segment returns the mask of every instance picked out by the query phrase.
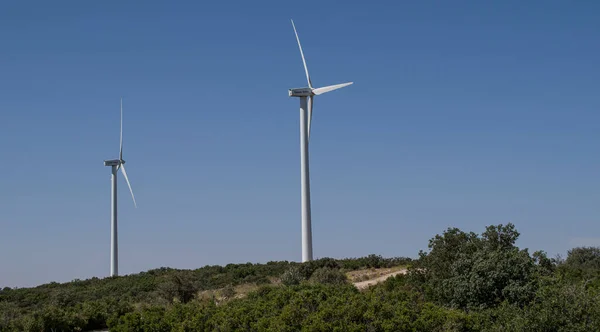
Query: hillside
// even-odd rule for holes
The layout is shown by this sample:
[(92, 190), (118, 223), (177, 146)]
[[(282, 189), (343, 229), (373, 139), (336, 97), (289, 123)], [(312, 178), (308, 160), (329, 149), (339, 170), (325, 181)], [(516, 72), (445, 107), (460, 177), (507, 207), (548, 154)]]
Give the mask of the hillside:
[(89, 331), (109, 328), (113, 331), (331, 331), (600, 331), (600, 248), (573, 248), (566, 259), (549, 259), (542, 250), (531, 253), (514, 245), (519, 235), (513, 224), (488, 226), (481, 234), (450, 228), (430, 239), (428, 252), (420, 252), (417, 261), (406, 258), (385, 258), (374, 255), (362, 258), (338, 260), (327, 258), (302, 264), (290, 262), (270, 262), (266, 264), (232, 264), (224, 266), (208, 266), (194, 270), (159, 269), (123, 277), (46, 284), (33, 288), (0, 290), (0, 331)]
[(118, 317), (136, 307), (147, 305), (166, 305), (170, 303), (185, 303), (193, 299), (211, 299), (217, 302), (244, 295), (265, 285), (281, 285), (280, 277), (291, 268), (297, 268), (301, 275), (308, 279), (316, 269), (327, 267), (343, 271), (354, 271), (362, 269), (374, 269), (404, 265), (410, 262), (410, 258), (384, 258), (375, 254), (367, 257), (337, 260), (326, 258), (303, 264), (285, 261), (262, 264), (231, 264), (224, 266), (207, 266), (194, 270), (183, 270), (167, 268), (161, 268), (137, 274), (108, 278), (94, 278), (63, 283), (51, 283), (31, 288), (20, 288), (16, 289), (4, 288), (0, 290), (0, 332), (11, 329), (21, 331), (31, 321), (43, 321), (38, 325), (68, 330), (79, 328), (84, 331), (105, 328), (110, 317)]

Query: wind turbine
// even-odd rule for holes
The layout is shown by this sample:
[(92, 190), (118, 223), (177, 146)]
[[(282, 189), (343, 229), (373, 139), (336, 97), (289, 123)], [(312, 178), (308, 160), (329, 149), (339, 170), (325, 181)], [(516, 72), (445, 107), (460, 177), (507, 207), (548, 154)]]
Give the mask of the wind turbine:
[(302, 231), (302, 262), (310, 261), (313, 259), (312, 248), (312, 239), (310, 195), (309, 160), (308, 149), (314, 97), (319, 95), (351, 85), (353, 82), (346, 83), (317, 88), (313, 88), (300, 42), (293, 20), (291, 21), (295, 33), (305, 70), (308, 86), (307, 88), (299, 88), (289, 89), (289, 97), (300, 97), (300, 141), (301, 163), (301, 197)]
[(121, 100), (121, 111), (120, 144), (119, 159), (109, 160), (104, 160), (104, 166), (111, 166), (111, 253), (110, 276), (118, 276), (118, 243), (117, 220), (117, 174), (119, 169), (121, 170), (129, 188), (133, 201), (135, 207), (137, 208), (137, 206), (133, 192), (124, 166), (125, 162), (123, 159), (123, 118), (122, 97)]

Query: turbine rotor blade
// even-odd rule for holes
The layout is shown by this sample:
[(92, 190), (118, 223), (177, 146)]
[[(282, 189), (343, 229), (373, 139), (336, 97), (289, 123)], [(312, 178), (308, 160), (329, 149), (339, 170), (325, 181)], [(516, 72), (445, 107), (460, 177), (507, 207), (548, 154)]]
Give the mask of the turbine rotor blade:
[(120, 145), (119, 160), (123, 160), (123, 111), (122, 102), (122, 98), (121, 96), (120, 107), (120, 122)]
[(134, 205), (137, 209), (137, 206), (135, 198), (133, 193), (132, 188), (127, 175), (124, 164), (121, 163), (120, 168), (123, 174), (129, 188), (134, 204)]
[(312, 96), (309, 98), (308, 111), (308, 139), (310, 139), (311, 124), (312, 120), (312, 116), (313, 102), (314, 96)]
[(303, 62), (306, 75), (308, 84), (311, 89), (312, 89), (312, 85), (307, 66), (303, 52), (299, 38), (294, 24), (293, 20), (291, 20), (298, 44), (301, 54), (302, 60)]
[(353, 84), (353, 82), (350, 82), (341, 84), (334, 85), (313, 89), (312, 91), (315, 95), (319, 95), (348, 86), (352, 84)]

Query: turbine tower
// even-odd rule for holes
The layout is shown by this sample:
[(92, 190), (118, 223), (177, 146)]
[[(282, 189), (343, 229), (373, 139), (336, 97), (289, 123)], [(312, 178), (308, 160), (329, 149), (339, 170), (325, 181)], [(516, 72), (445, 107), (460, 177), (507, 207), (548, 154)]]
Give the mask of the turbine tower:
[(291, 20), (301, 55), (307, 79), (308, 87), (289, 89), (289, 97), (300, 97), (300, 142), (301, 164), (301, 198), (302, 232), (302, 262), (313, 260), (312, 245), (311, 211), (310, 196), (309, 161), (309, 154), (308, 149), (314, 97), (353, 84), (352, 82), (317, 88), (313, 88), (300, 42), (293, 20)]
[(137, 208), (137, 206), (130, 182), (129, 182), (125, 168), (125, 160), (123, 160), (123, 118), (122, 97), (121, 100), (121, 111), (120, 144), (119, 159), (107, 160), (104, 161), (104, 166), (111, 166), (111, 246), (110, 277), (118, 276), (118, 243), (117, 220), (117, 174), (119, 169), (121, 170), (129, 188), (133, 201), (135, 207)]

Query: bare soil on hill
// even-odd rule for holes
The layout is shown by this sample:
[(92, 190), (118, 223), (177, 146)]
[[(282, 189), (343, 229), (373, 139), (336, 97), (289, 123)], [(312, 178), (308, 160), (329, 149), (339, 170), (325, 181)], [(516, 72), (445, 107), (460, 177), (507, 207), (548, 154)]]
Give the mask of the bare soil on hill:
[[(399, 267), (387, 268), (375, 268), (353, 271), (346, 273), (348, 279), (354, 286), (360, 290), (366, 289), (371, 286), (382, 282), (391, 277), (401, 274), (405, 274), (407, 271), (406, 267), (398, 266)], [(237, 298), (237, 299), (245, 297), (249, 293), (258, 289), (260, 287), (255, 284), (242, 284), (233, 287), (233, 292), (228, 293), (223, 289), (207, 290), (198, 292), (197, 297), (200, 298), (211, 299), (215, 300), (218, 304), (231, 299)], [(270, 278), (271, 284), (275, 286), (280, 285), (280, 280), (277, 278)]]
[(408, 271), (405, 268), (403, 269), (391, 272), (384, 273), (375, 278), (362, 281), (353, 282), (354, 286), (360, 290), (365, 289), (371, 286), (379, 283), (384, 281), (389, 278), (395, 276), (399, 274), (404, 274)]
[(354, 286), (361, 290), (384, 281), (389, 278), (395, 276), (399, 274), (404, 274), (408, 271), (405, 267), (399, 266), (400, 267), (374, 269), (376, 268), (354, 271), (347, 273), (348, 278), (352, 282)]

